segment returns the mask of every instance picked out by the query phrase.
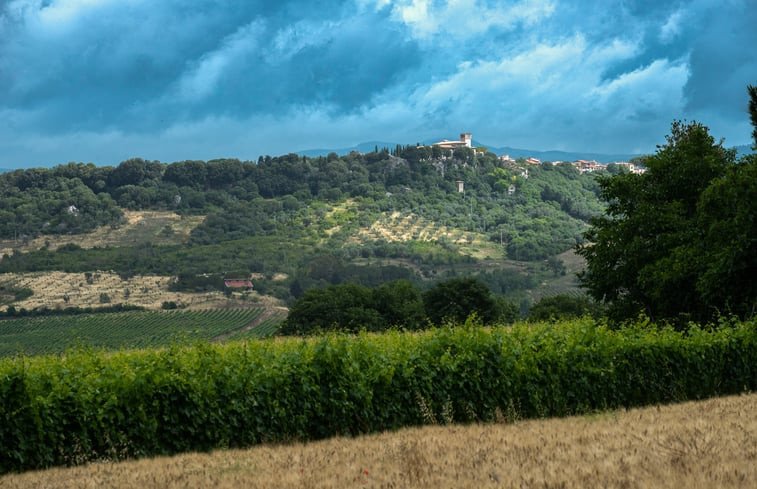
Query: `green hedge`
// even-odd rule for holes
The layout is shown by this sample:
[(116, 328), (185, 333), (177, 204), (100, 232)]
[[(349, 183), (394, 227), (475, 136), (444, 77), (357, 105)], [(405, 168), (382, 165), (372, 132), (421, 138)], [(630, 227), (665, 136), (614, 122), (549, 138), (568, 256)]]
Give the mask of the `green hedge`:
[(643, 405), (741, 392), (757, 388), (757, 332), (754, 321), (712, 332), (694, 329), (687, 333), (641, 329), (612, 331), (583, 320), (555, 325), (520, 325), (510, 328), (449, 327), (418, 333), (394, 333), (262, 341), (129, 352), (73, 352), (60, 356), (0, 360), (0, 473), (88, 461), (253, 445), (257, 443), (316, 439), (336, 435), (352, 435), (431, 422), (491, 420), (498, 416), (537, 417), (580, 413), (598, 409)]

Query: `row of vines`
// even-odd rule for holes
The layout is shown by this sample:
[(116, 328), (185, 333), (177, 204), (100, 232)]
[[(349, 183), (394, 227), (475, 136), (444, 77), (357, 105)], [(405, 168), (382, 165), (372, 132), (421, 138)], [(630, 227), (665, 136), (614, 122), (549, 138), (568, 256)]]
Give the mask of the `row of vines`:
[[(158, 311), (132, 311), (113, 313), (102, 313), (29, 317), (0, 320), (0, 358), (17, 354), (36, 355), (62, 352), (68, 349), (79, 347), (112, 349), (129, 348), (147, 348), (211, 340), (222, 335), (232, 334), (255, 321), (263, 312), (263, 308), (231, 308), (225, 309)], [(246, 333), (252, 336), (260, 336), (263, 332), (256, 327)]]
[(685, 333), (645, 326), (615, 331), (581, 320), (563, 324), (488, 328), (467, 326), (408, 333), (362, 334), (179, 346), (166, 349), (116, 352), (70, 352), (63, 356), (0, 359), (0, 473), (89, 461), (244, 446), (260, 443), (318, 439), (335, 435), (354, 435), (431, 422), (485, 422), (501, 416), (528, 417), (558, 416), (624, 406), (636, 406), (742, 392), (757, 389), (757, 322), (748, 322), (711, 331), (694, 328)]

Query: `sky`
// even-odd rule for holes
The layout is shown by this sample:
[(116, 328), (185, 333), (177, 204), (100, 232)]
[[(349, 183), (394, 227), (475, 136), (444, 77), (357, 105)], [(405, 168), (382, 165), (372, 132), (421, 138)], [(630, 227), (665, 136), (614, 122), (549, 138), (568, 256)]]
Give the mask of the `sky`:
[(75, 161), (110, 166), (132, 157), (169, 162), (191, 159), (236, 158), (248, 160), (314, 148), (345, 148), (368, 140), (408, 144), (472, 132), (474, 141), (497, 147), (616, 153), (652, 153), (662, 143), (674, 119), (698, 120), (729, 146), (751, 144), (746, 86), (757, 82), (757, 0), (507, 0), (356, 0), (308, 2), (291, 0), (0, 0), (0, 168), (50, 166)]

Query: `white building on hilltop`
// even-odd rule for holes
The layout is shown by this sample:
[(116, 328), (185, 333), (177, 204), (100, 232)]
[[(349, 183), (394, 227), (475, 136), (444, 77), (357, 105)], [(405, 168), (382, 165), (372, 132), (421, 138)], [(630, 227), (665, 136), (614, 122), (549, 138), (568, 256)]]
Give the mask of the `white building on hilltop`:
[(439, 142), (433, 144), (432, 146), (437, 146), (443, 149), (448, 149), (453, 150), (459, 147), (463, 147), (472, 148), (472, 137), (471, 133), (460, 133), (460, 141), (455, 141), (443, 140)]

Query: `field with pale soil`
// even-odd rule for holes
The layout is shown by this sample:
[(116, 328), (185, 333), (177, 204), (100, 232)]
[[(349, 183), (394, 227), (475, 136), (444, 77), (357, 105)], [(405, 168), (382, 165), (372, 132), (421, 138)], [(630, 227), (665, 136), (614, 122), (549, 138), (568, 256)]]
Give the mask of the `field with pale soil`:
[(487, 240), (485, 234), (469, 232), (437, 224), (414, 214), (402, 214), (396, 211), (390, 214), (384, 213), (382, 219), (376, 221), (367, 228), (360, 229), (352, 241), (358, 243), (380, 240), (388, 242), (404, 242), (413, 240), (422, 241), (438, 241), (442, 239), (446, 239), (460, 247), (460, 253), (479, 259), (505, 259), (504, 248)]
[[(254, 291), (243, 293), (236, 292), (230, 300), (221, 291), (197, 293), (175, 292), (168, 290), (173, 277), (157, 276), (135, 276), (124, 280), (113, 272), (76, 273), (54, 272), (17, 273), (0, 274), (0, 284), (11, 287), (30, 288), (34, 294), (23, 300), (12, 303), (17, 309), (24, 308), (28, 310), (45, 307), (50, 309), (70, 307), (93, 307), (117, 304), (127, 304), (141, 306), (150, 309), (160, 309), (163, 301), (172, 301), (192, 309), (202, 309), (224, 307), (243, 300), (244, 304), (253, 304), (261, 306), (279, 306), (279, 301), (271, 297), (261, 295)], [(103, 303), (100, 295), (105, 293), (109, 302)], [(5, 310), (8, 306), (0, 306), (0, 310)]]
[(569, 418), (483, 425), (416, 428), (352, 439), (338, 438), (313, 443), (270, 446), (115, 463), (103, 462), (75, 468), (64, 468), (0, 477), (1, 488), (239, 488), (478, 488), (757, 488), (757, 393), (755, 394)]

